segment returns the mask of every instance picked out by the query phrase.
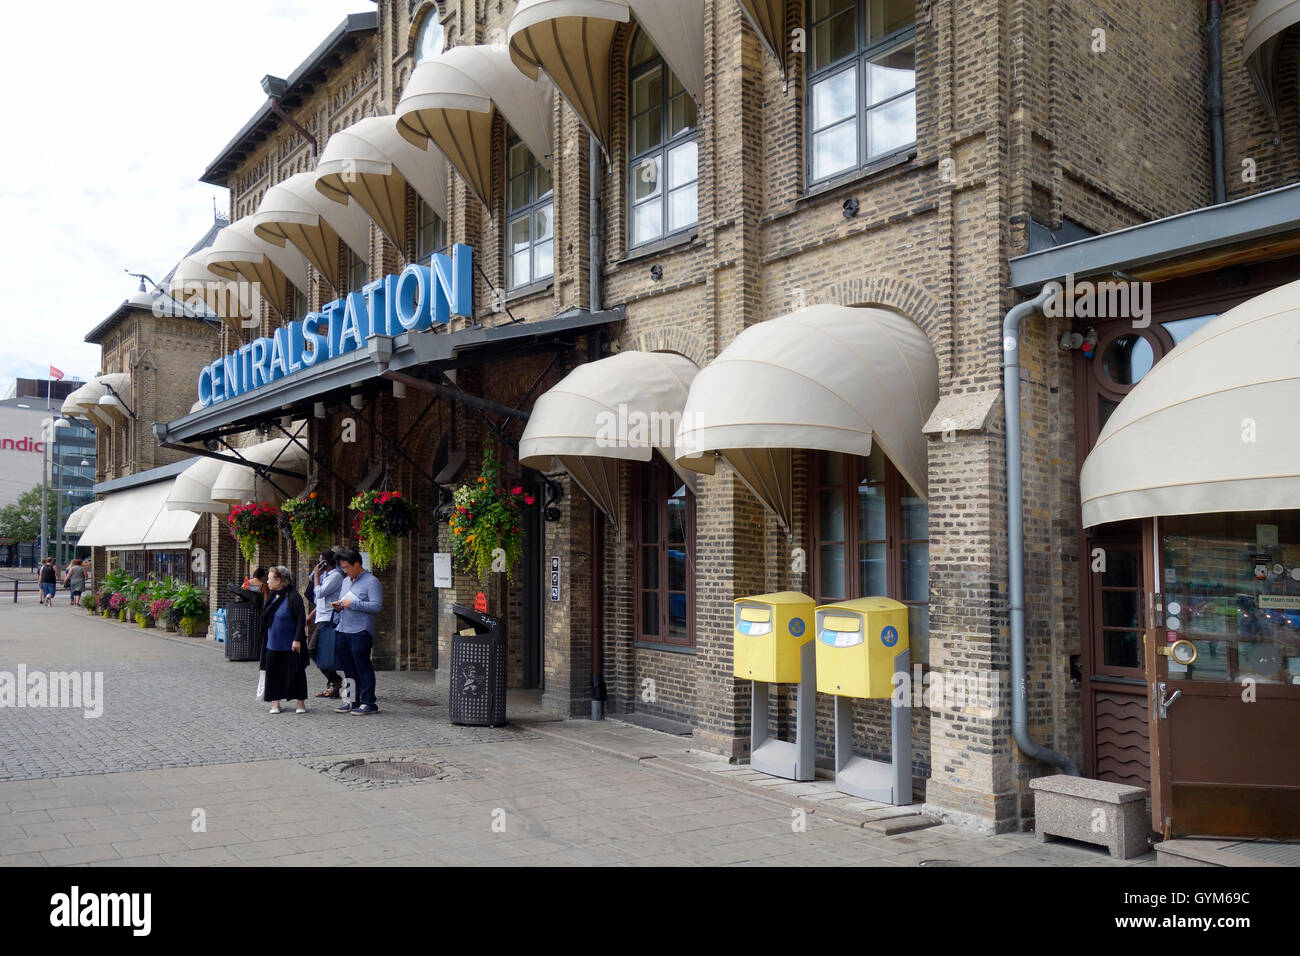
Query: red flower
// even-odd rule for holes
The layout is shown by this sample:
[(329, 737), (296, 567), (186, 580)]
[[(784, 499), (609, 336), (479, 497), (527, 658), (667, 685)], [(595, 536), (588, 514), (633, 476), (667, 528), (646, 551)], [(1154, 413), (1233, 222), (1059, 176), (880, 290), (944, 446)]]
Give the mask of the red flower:
[(530, 506), (534, 504), (536, 500), (534, 496), (530, 495), (525, 495), (524, 500), (525, 504)]
[(518, 495), (522, 494), (522, 486), (517, 486), (511, 490), (511, 495)]

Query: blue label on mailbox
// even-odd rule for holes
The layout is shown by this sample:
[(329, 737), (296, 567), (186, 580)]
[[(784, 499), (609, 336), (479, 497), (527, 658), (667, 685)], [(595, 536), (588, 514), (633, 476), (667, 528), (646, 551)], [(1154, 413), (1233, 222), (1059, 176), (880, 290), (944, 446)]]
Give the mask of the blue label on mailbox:
[(801, 636), (805, 630), (805, 623), (803, 619), (798, 617), (793, 617), (790, 621), (788, 627), (791, 634), (796, 637)]
[(881, 640), (883, 645), (887, 647), (891, 647), (895, 646), (899, 638), (899, 634), (895, 627), (891, 626), (886, 626), (881, 633)]

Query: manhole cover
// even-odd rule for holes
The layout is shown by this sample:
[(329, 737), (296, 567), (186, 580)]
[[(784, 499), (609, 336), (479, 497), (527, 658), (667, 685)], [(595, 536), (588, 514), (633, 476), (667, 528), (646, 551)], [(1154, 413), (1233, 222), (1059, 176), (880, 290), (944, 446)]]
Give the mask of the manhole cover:
[(920, 861), (918, 865), (922, 867), (949, 867), (962, 866), (958, 861), (946, 859), (929, 859)]
[(442, 772), (440, 767), (423, 763), (400, 761), (359, 761), (341, 769), (341, 775), (350, 779), (389, 781), (417, 779), (435, 776)]

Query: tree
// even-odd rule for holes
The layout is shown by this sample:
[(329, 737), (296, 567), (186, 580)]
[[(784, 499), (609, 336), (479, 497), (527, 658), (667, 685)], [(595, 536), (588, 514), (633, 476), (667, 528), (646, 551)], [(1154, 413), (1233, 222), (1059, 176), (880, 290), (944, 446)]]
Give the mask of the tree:
[[(16, 502), (0, 509), (0, 537), (20, 542), (37, 541), (40, 537), (42, 502), (42, 486), (37, 485), (20, 496)], [(52, 495), (47, 495), (47, 513), (51, 522), (55, 520)], [(50, 529), (51, 539), (55, 535), (56, 529), (51, 525)]]

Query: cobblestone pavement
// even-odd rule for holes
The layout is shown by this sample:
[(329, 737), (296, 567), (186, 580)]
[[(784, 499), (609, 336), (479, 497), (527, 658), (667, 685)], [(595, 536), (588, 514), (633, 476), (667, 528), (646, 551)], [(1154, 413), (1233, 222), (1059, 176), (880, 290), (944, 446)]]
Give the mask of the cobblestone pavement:
[[(0, 866), (47, 865), (789, 865), (1108, 866), (1117, 864), (1099, 849), (1062, 843), (1038, 845), (1030, 833), (985, 837), (946, 825), (889, 837), (831, 819), (827, 810), (802, 811), (761, 794), (689, 774), (689, 742), (613, 722), (572, 721), (496, 730), (448, 726), (441, 691), (426, 674), (379, 673), (380, 716), (363, 718), (335, 714), (314, 701), (310, 715), (270, 717), (254, 696), (256, 665), (226, 662), (220, 648), (198, 640), (167, 637), (91, 618), (77, 609), (0, 606), (0, 670), (88, 670), (104, 672), (104, 716), (87, 720), (80, 711), (25, 708), (0, 713)], [(425, 765), (428, 777), (389, 783), (353, 778), (354, 764), (386, 758)]]

